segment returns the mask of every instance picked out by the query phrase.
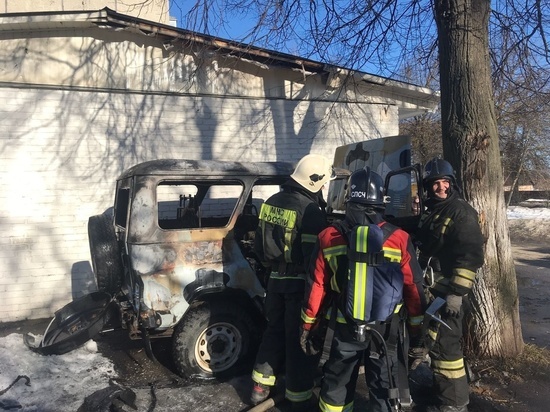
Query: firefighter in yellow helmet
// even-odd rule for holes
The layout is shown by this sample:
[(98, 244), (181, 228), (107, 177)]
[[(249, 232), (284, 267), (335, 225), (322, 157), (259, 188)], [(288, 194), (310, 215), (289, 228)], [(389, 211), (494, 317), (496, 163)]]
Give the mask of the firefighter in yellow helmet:
[(310, 154), (301, 159), (287, 182), (282, 186), (282, 190), (269, 198), (261, 207), (258, 227), (256, 231), (254, 249), (263, 264), (270, 269), (265, 306), (267, 324), (257, 356), (252, 375), (254, 383), (251, 399), (252, 404), (258, 404), (267, 398), (279, 375), (284, 369), (286, 373), (286, 384), (285, 397), (292, 402), (293, 410), (310, 410), (315, 368), (314, 360), (304, 354), (300, 348), (299, 339), (300, 313), (304, 293), (306, 273), (318, 233), (326, 227), (325, 204), (320, 193), (321, 189), (332, 178), (333, 170), (331, 162), (322, 155)]

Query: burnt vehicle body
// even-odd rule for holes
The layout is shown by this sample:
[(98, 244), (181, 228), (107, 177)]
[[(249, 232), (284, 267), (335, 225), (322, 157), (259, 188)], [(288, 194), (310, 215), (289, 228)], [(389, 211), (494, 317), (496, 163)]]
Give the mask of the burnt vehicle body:
[(253, 252), (253, 239), (258, 220), (258, 210), (264, 200), (277, 191), (293, 171), (293, 164), (282, 162), (249, 163), (181, 160), (156, 160), (139, 164), (125, 171), (117, 180), (114, 213), (90, 217), (88, 227), (92, 263), (99, 290), (112, 294), (120, 309), (122, 324), (134, 339), (172, 336), (174, 364), (181, 375), (205, 377), (231, 375), (248, 359), (252, 358), (261, 335), (264, 319), (262, 312), (266, 271), (256, 259)]
[[(171, 337), (174, 365), (181, 376), (221, 377), (234, 375), (253, 360), (265, 322), (263, 311), (267, 273), (254, 254), (253, 245), (261, 204), (287, 181), (294, 168), (291, 162), (258, 162), (252, 163), (180, 160), (150, 160), (127, 169), (117, 180), (114, 212), (90, 217), (88, 227), (92, 263), (99, 291), (110, 294), (119, 310), (121, 323), (132, 339), (143, 339), (150, 354), (150, 338)], [(418, 217), (410, 213), (414, 197), (419, 197), (418, 172), (410, 163), (410, 139), (403, 135), (346, 145), (336, 149), (334, 161), (338, 177), (329, 183), (327, 212), (329, 220), (342, 219), (347, 178), (352, 171), (368, 166), (386, 178), (386, 193), (392, 195), (386, 209), (388, 220), (414, 226)]]

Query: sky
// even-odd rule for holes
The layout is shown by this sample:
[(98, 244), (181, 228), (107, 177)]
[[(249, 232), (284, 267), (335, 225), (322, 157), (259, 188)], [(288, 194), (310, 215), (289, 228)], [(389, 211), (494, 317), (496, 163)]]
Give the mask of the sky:
[[(224, 25), (227, 29), (222, 31), (222, 27), (219, 26), (215, 27), (211, 27), (211, 31), (210, 34), (229, 40), (235, 40), (243, 38), (253, 26), (252, 20), (247, 21), (240, 19), (229, 19), (225, 18), (226, 22)], [(177, 27), (180, 28), (189, 29), (185, 25), (182, 18), (184, 16), (188, 13), (190, 8), (195, 2), (190, 0), (170, 0), (170, 16), (177, 18)]]
[[(0, 396), (0, 407), (18, 403), (22, 407), (16, 410), (27, 412), (76, 412), (88, 395), (107, 387), (111, 378), (116, 380), (117, 376), (111, 361), (100, 353), (94, 341), (89, 341), (81, 347), (63, 355), (44, 356), (33, 352), (23, 343), (23, 334), (14, 333), (0, 338), (0, 393), (7, 388), (20, 374), (30, 377), (30, 386), (25, 385), (26, 380), (22, 379)], [(212, 391), (203, 387), (194, 387), (189, 389), (169, 392), (174, 407), (163, 407), (163, 411), (183, 411), (182, 405), (196, 405), (198, 401), (204, 403), (205, 396), (211, 396), (210, 407), (201, 411), (226, 410), (221, 406), (220, 393), (212, 395)], [(540, 224), (540, 219), (550, 220), (550, 208), (532, 208), (513, 206), (508, 209), (508, 219), (523, 219), (534, 227)], [(39, 342), (40, 336), (35, 337)]]

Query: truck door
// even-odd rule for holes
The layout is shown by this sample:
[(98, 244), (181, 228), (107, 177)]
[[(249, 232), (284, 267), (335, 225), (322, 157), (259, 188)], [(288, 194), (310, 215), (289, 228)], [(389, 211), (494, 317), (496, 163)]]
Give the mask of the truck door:
[[(419, 182), (420, 176), (419, 166), (411, 164), (411, 140), (409, 136), (400, 135), (369, 140), (338, 147), (335, 152), (334, 159), (334, 167), (338, 169), (346, 169), (351, 172), (368, 166), (385, 180), (385, 193), (389, 198), (385, 213), (387, 220), (407, 230), (412, 230), (418, 222), (419, 218), (415, 211), (422, 211)], [(344, 174), (339, 174), (340, 177), (330, 182), (327, 200), (327, 210), (330, 216), (342, 216), (345, 209), (344, 202), (347, 179)]]

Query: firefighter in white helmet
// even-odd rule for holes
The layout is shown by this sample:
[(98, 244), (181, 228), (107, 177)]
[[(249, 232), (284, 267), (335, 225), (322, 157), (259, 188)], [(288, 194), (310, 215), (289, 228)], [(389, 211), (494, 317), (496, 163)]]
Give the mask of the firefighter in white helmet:
[(280, 192), (270, 197), (261, 207), (258, 226), (255, 239), (255, 250), (263, 265), (270, 269), (265, 306), (267, 321), (268, 321), (257, 356), (252, 375), (254, 383), (251, 399), (252, 404), (258, 404), (267, 398), (281, 371), (286, 370), (286, 384), (285, 397), (292, 402), (293, 410), (310, 410), (315, 368), (314, 360), (302, 352), (299, 341), (300, 311), (304, 294), (306, 273), (318, 233), (326, 227), (325, 204), (320, 193), (321, 189), (333, 176), (332, 164), (325, 156), (310, 154), (302, 158)]

